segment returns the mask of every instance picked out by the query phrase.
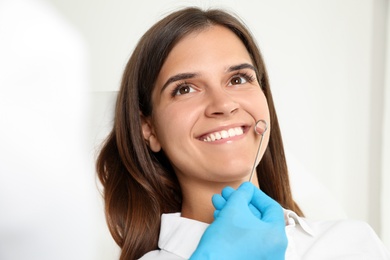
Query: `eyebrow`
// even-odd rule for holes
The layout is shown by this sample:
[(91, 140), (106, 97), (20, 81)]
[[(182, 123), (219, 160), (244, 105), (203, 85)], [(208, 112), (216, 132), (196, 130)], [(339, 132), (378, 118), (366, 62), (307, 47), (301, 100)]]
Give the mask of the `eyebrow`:
[[(169, 85), (174, 82), (184, 80), (193, 78), (199, 75), (198, 73), (179, 73), (169, 78), (165, 83), (161, 89), (160, 93), (162, 93), (168, 85)], [(227, 72), (232, 72), (237, 71), (243, 69), (250, 69), (254, 71), (255, 72), (257, 72), (256, 68), (252, 65), (248, 63), (244, 63), (240, 64), (231, 66), (227, 69)]]
[(237, 70), (246, 69), (250, 69), (256, 72), (257, 71), (255, 67), (252, 65), (248, 63), (243, 63), (241, 64), (232, 66), (227, 69), (228, 72), (239, 71)]
[(160, 93), (164, 91), (165, 88), (169, 85), (174, 82), (179, 81), (196, 77), (199, 74), (195, 73), (182, 73), (175, 75), (171, 77), (166, 81), (161, 90)]

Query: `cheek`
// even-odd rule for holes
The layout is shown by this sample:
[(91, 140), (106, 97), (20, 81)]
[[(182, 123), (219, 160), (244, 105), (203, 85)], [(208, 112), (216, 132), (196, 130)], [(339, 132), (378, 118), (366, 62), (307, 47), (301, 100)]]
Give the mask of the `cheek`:
[(260, 103), (259, 103), (260, 117), (256, 120), (262, 119), (266, 121), (267, 125), (267, 129), (264, 136), (264, 141), (263, 153), (266, 148), (268, 144), (270, 136), (271, 126), (270, 114), (267, 100), (264, 94), (262, 94), (262, 98)]
[(252, 95), (247, 96), (247, 98), (243, 101), (242, 106), (245, 110), (249, 112), (255, 120), (256, 121), (262, 119), (266, 121), (269, 126), (270, 124), (270, 116), (269, 112), (268, 103), (264, 94), (261, 90), (257, 93)]
[(259, 108), (261, 116), (266, 120), (269, 125), (270, 123), (270, 115), (269, 110), (268, 103), (264, 95), (263, 94), (263, 99), (261, 103), (260, 102), (260, 106)]
[(168, 150), (177, 143), (184, 139), (189, 137), (191, 132), (191, 128), (193, 124), (194, 118), (194, 113), (189, 113), (189, 111), (183, 108), (173, 107), (169, 109), (160, 110), (158, 114), (154, 118), (156, 133), (157, 137), (161, 144), (163, 150)]

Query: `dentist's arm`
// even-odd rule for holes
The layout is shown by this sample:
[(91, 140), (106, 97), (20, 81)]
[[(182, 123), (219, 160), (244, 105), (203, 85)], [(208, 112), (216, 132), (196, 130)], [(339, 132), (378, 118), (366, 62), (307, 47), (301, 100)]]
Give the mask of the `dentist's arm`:
[(244, 183), (235, 191), (231, 188), (226, 188), (222, 191), (222, 195), (215, 195), (213, 198), (213, 203), (216, 209), (214, 222), (208, 227), (203, 235), (197, 248), (190, 259), (194, 260), (203, 259), (243, 259), (247, 260), (254, 259), (271, 259), (275, 260), (284, 259), (285, 252), (287, 247), (287, 238), (285, 232), (285, 224), (283, 210), (280, 205), (252, 184), (248, 182)]

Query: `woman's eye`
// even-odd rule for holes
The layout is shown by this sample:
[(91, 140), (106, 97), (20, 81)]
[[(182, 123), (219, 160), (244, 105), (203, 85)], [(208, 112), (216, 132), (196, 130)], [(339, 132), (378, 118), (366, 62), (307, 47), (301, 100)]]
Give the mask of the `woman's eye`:
[(175, 96), (187, 94), (195, 91), (191, 86), (187, 85), (180, 85), (176, 87), (173, 92), (173, 96)]
[(246, 78), (242, 76), (236, 76), (232, 78), (229, 83), (231, 83), (228, 85), (236, 85), (243, 84), (247, 82)]

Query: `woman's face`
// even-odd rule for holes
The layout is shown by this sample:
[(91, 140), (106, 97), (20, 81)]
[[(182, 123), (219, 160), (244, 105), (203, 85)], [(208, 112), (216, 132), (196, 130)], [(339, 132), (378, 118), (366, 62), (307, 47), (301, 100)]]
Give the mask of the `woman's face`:
[[(266, 99), (258, 83), (252, 61), (245, 47), (238, 37), (229, 30), (221, 26), (212, 26), (202, 31), (191, 33), (176, 44), (168, 56), (158, 76), (152, 95), (153, 109), (152, 116), (144, 120), (143, 127), (144, 136), (148, 141), (152, 150), (156, 152), (162, 149), (170, 160), (180, 181), (225, 182), (247, 180), (253, 165), (261, 136), (255, 134), (254, 129), (255, 122), (260, 119), (265, 119), (270, 125), (270, 117)], [(268, 130), (264, 137), (261, 155), (269, 142)]]

